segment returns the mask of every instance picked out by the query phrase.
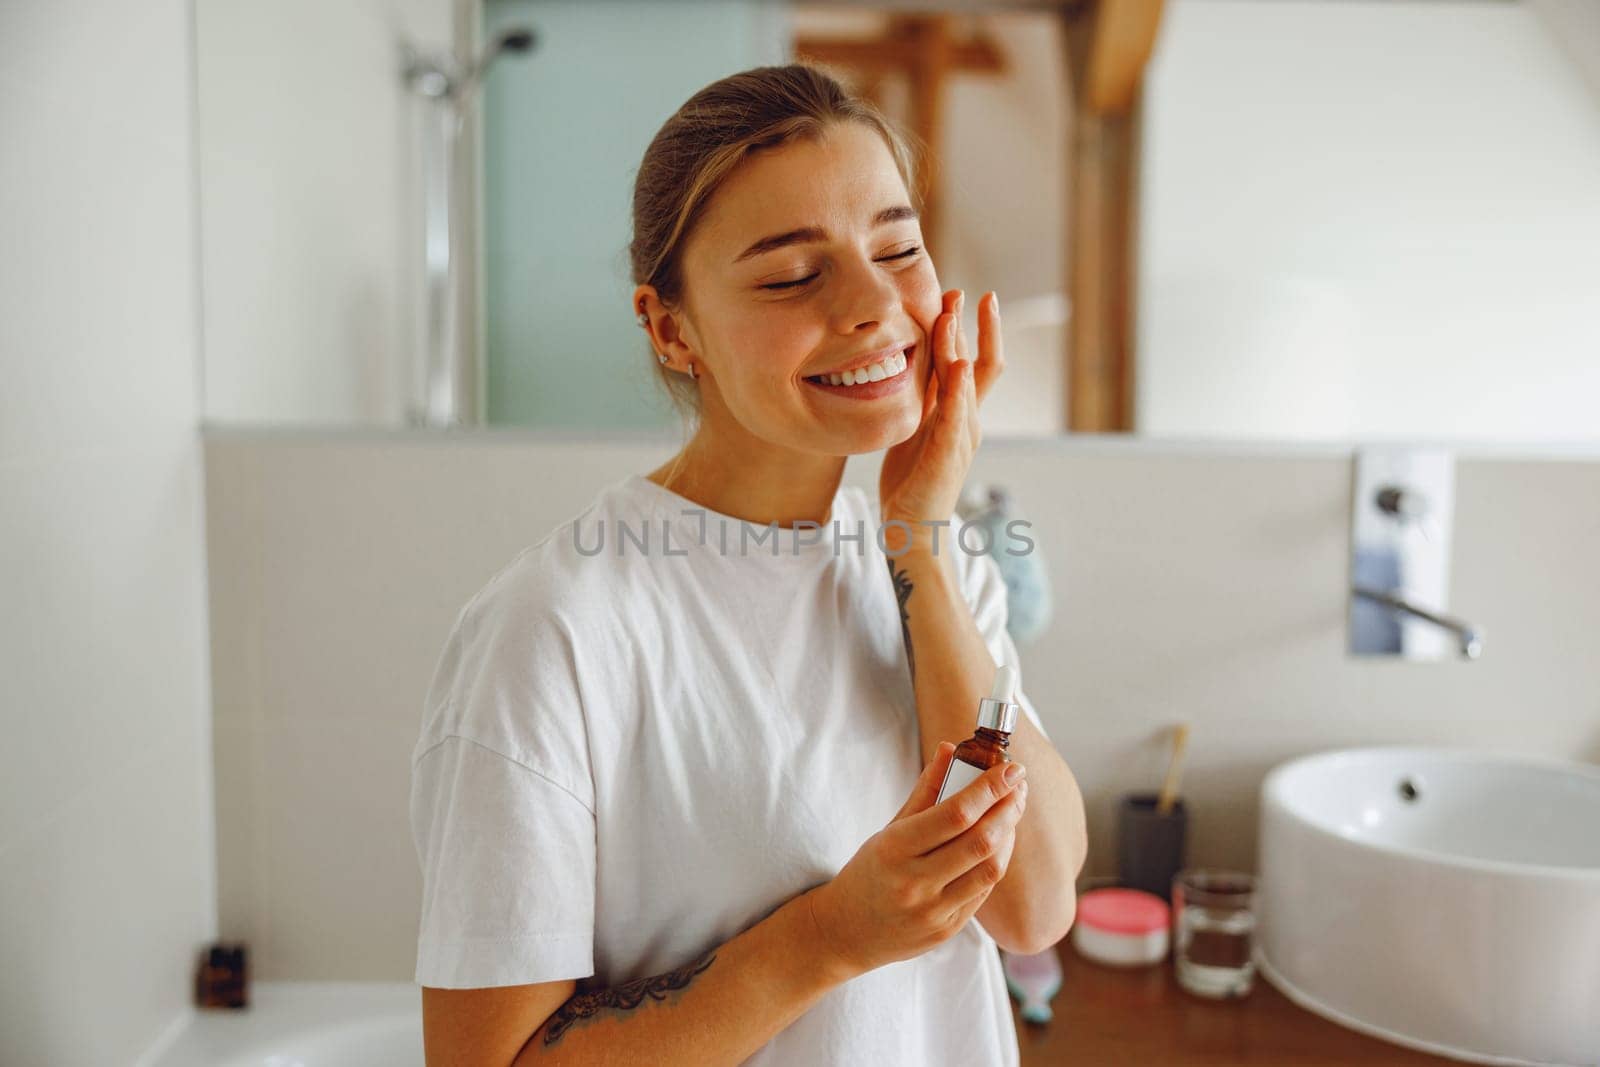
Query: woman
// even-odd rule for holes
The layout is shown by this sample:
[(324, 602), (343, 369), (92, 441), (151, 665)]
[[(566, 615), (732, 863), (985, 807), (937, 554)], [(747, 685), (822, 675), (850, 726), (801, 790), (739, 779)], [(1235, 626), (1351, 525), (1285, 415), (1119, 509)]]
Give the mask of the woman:
[[(797, 65), (751, 69), (703, 88), (663, 126), (644, 156), (634, 189), (633, 305), (670, 390), (699, 415), (694, 435), (668, 464), (606, 487), (586, 510), (519, 555), (462, 609), (437, 668), (413, 765), (412, 821), (425, 881), (418, 961), (429, 1063), (939, 1064), (1016, 1063), (1018, 1049), (995, 945), (1026, 953), (1054, 944), (1069, 927), (1086, 840), (1078, 788), (1025, 698), (1010, 750), (1032, 787), (993, 770), (935, 805), (954, 742), (969, 736), (1000, 659), (1016, 664), (997, 565), (956, 545), (955, 501), (980, 437), (976, 405), (1003, 365), (997, 297), (981, 301), (976, 362), (959, 330), (961, 293), (941, 293), (917, 223), (907, 151), (886, 120), (818, 70)], [(877, 501), (840, 483), (847, 456), (886, 449)]]

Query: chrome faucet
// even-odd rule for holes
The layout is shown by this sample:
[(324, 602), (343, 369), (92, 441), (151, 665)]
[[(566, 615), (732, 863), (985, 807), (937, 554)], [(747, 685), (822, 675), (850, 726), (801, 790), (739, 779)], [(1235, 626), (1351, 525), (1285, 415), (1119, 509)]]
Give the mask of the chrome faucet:
[(1461, 655), (1468, 659), (1477, 659), (1482, 654), (1483, 630), (1467, 622), (1433, 612), (1422, 607), (1412, 604), (1401, 598), (1379, 590), (1357, 585), (1352, 587), (1352, 593), (1434, 624), (1454, 634), (1458, 639)]
[[(1350, 652), (1361, 655), (1395, 655), (1410, 659), (1449, 659), (1449, 646), (1425, 632), (1412, 632), (1418, 619), (1452, 634), (1460, 657), (1474, 661), (1482, 655), (1485, 634), (1481, 627), (1445, 614), (1454, 500), (1454, 458), (1445, 450), (1401, 446), (1362, 448), (1356, 453), (1351, 534), (1350, 607)], [(1374, 611), (1373, 603), (1388, 611)]]

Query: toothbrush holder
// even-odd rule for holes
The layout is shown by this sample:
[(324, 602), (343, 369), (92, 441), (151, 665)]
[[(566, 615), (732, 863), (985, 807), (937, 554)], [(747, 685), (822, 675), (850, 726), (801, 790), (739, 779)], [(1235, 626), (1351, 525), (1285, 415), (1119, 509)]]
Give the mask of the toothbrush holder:
[(1185, 865), (1187, 812), (1182, 798), (1176, 799), (1168, 813), (1164, 815), (1157, 812), (1158, 793), (1128, 793), (1121, 798), (1117, 812), (1118, 878), (1120, 885), (1154, 894), (1171, 903), (1172, 879)]

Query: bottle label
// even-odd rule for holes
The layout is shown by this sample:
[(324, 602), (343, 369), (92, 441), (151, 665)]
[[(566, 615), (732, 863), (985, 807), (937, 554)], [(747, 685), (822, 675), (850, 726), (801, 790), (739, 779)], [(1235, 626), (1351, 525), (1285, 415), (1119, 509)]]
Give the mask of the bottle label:
[(949, 767), (935, 803), (937, 803), (958, 792), (968, 784), (982, 776), (985, 770), (959, 759), (953, 759)]

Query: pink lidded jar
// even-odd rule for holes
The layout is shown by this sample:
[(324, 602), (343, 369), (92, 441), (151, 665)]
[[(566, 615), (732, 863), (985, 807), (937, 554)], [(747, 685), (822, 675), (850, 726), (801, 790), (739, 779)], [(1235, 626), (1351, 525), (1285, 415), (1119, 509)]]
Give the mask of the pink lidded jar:
[(1102, 888), (1083, 893), (1079, 898), (1071, 938), (1074, 948), (1086, 958), (1109, 966), (1132, 967), (1160, 964), (1166, 957), (1169, 945), (1171, 912), (1168, 904), (1160, 897), (1142, 890), (1119, 888)]

